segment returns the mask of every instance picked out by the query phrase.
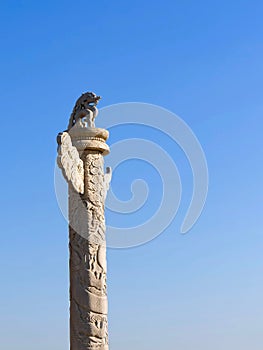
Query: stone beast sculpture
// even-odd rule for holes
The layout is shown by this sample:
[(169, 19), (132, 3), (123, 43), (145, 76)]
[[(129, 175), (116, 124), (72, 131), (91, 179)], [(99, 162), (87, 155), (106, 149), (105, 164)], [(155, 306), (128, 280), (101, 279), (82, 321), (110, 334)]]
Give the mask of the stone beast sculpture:
[(92, 92), (89, 92), (82, 94), (80, 98), (77, 100), (71, 115), (68, 127), (68, 131), (72, 127), (77, 123), (83, 124), (81, 126), (94, 128), (96, 126), (95, 125), (94, 121), (98, 113), (98, 110), (96, 106), (101, 97), (96, 95)]

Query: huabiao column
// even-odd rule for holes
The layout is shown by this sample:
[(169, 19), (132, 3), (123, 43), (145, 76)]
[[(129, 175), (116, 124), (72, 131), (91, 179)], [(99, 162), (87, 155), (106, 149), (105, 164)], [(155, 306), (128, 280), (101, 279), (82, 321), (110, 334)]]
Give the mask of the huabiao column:
[(104, 204), (111, 177), (111, 171), (109, 167), (104, 174), (104, 156), (109, 153), (109, 148), (106, 143), (109, 131), (95, 127), (94, 120), (98, 113), (97, 104), (100, 98), (93, 93), (89, 92), (84, 94), (77, 100), (69, 121), (68, 129), (58, 135), (58, 163), (68, 184), (69, 216), (70, 279), (70, 350), (108, 350), (107, 297), (106, 272), (106, 253)]

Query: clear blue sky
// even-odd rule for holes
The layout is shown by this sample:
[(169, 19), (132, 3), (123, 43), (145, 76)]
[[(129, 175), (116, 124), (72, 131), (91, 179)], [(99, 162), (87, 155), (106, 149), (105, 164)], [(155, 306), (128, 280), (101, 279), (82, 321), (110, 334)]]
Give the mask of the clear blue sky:
[[(1, 135), (2, 167), (0, 268), (1, 272), (0, 305), (0, 338), (1, 350), (41, 350), (48, 349), (63, 350), (68, 348), (68, 248), (67, 225), (57, 205), (53, 185), (53, 173), (56, 154), (56, 134), (65, 128), (75, 100), (83, 91), (92, 90), (103, 96), (101, 106), (122, 102), (136, 101), (153, 103), (164, 107), (181, 116), (190, 126), (198, 137), (206, 153), (210, 175), (209, 193), (204, 212), (190, 233), (184, 236), (176, 233), (185, 211), (191, 184), (190, 176), (186, 178), (184, 204), (175, 220), (163, 234), (151, 242), (137, 248), (108, 251), (109, 310), (111, 350), (174, 350), (233, 350), (262, 350), (263, 293), (262, 272), (262, 174), (263, 50), (262, 1), (123, 1), (1, 1)], [(121, 186), (123, 199), (130, 189)]]

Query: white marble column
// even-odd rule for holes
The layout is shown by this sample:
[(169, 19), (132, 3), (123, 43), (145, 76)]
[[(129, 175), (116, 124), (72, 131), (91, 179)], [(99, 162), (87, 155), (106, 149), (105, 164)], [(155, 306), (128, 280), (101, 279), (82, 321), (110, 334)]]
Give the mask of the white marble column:
[(106, 252), (104, 206), (105, 199), (111, 176), (109, 167), (104, 174), (104, 156), (109, 153), (109, 148), (105, 142), (108, 137), (108, 131), (95, 127), (94, 120), (98, 113), (96, 106), (99, 97), (92, 93), (86, 93), (81, 96), (76, 103), (71, 116), (68, 130), (58, 135), (58, 162), (68, 183), (69, 191), (69, 237), (70, 259), (70, 350), (108, 350), (107, 295), (106, 275), (107, 271), (106, 260)]

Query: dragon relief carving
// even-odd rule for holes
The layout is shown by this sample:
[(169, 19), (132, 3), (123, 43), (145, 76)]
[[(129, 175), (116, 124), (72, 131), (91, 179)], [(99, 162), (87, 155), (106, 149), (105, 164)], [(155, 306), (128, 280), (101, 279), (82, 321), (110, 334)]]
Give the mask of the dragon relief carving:
[(103, 157), (99, 154), (92, 154), (88, 153), (85, 157), (84, 161), (85, 171), (85, 180), (86, 190), (83, 199), (86, 205), (88, 217), (88, 236), (97, 243), (105, 244), (105, 230), (104, 203), (106, 194), (105, 179), (103, 169)]
[(87, 258), (88, 267), (87, 267), (90, 272), (91, 281), (90, 285), (87, 289), (92, 293), (101, 296), (107, 296), (106, 271), (106, 256), (105, 247), (95, 244), (89, 244), (88, 255), (84, 258)]
[[(103, 350), (108, 349), (108, 334), (107, 311), (106, 276), (106, 248), (96, 244), (91, 244), (71, 230), (70, 236), (71, 274), (71, 281), (72, 285), (71, 294), (71, 314), (73, 315), (71, 321), (71, 332), (73, 341), (76, 342), (76, 350), (81, 344), (86, 349), (98, 349)], [(78, 280), (78, 285), (74, 282)]]
[(99, 334), (99, 338), (98, 336), (92, 336), (90, 337), (90, 341), (93, 345), (93, 349), (97, 347), (99, 349), (103, 346), (108, 345), (108, 325), (107, 316), (105, 315), (100, 314), (92, 312), (89, 312), (88, 317), (88, 319), (90, 326), (94, 333)]

